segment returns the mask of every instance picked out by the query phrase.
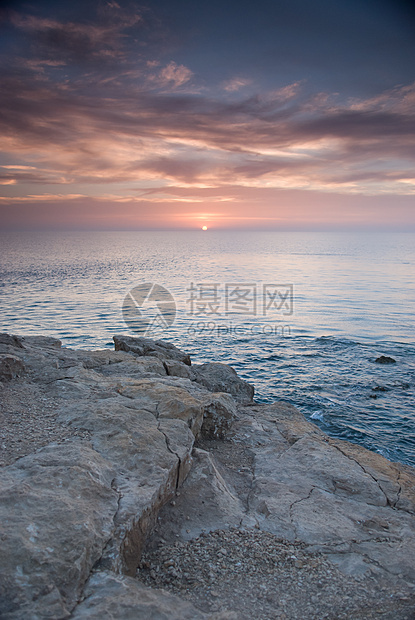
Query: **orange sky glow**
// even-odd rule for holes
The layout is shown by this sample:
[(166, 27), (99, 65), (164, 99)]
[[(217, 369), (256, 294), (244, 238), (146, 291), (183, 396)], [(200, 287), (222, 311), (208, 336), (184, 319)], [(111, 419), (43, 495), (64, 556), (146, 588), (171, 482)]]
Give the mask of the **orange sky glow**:
[[(56, 4), (41, 1), (38, 12), (10, 11), (2, 21), (11, 47), (2, 55), (2, 78), (0, 132), (0, 222), (3, 229), (36, 228), (138, 229), (155, 228), (237, 228), (310, 230), (368, 228), (415, 230), (415, 154), (414, 150), (415, 104), (415, 78), (407, 72), (407, 82), (369, 80), (369, 69), (361, 77), (351, 55), (342, 75), (344, 88), (336, 81), (340, 71), (322, 71), (320, 64), (328, 61), (318, 36), (310, 41), (316, 63), (311, 70), (306, 65), (308, 50), (304, 48), (304, 78), (278, 70), (278, 64), (254, 72), (238, 46), (237, 63), (232, 55), (232, 42), (223, 36), (221, 55), (229, 54), (229, 65), (219, 65), (209, 38), (197, 55), (194, 51), (195, 41), (189, 36), (182, 48), (164, 26), (160, 35), (158, 17), (151, 22), (151, 8), (112, 2), (104, 3), (97, 14), (95, 5), (86, 4), (91, 14), (78, 20), (81, 3), (74, 3), (72, 18), (60, 14)], [(268, 36), (264, 21), (262, 36), (245, 42), (252, 54), (263, 53), (261, 39)], [(161, 0), (153, 5), (166, 12), (168, 6)], [(292, 34), (302, 42), (305, 31)]]

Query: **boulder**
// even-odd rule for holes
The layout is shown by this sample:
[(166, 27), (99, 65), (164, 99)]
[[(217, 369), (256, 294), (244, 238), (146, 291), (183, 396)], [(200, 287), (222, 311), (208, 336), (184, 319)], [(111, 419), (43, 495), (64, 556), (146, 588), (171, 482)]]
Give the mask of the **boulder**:
[(136, 355), (141, 356), (154, 355), (162, 359), (170, 359), (179, 361), (189, 366), (191, 365), (190, 355), (184, 353), (174, 346), (173, 344), (160, 340), (155, 341), (147, 338), (135, 338), (133, 337), (120, 335), (113, 337), (116, 351), (123, 351), (130, 352)]
[(186, 364), (177, 360), (165, 359), (164, 361), (164, 365), (167, 375), (190, 379), (194, 379), (194, 374), (192, 369)]
[(49, 336), (39, 335), (37, 336), (26, 336), (19, 339), (25, 348), (30, 347), (40, 348), (45, 349), (45, 348), (60, 349), (63, 343), (58, 339)]
[(202, 400), (203, 406), (203, 421), (201, 431), (201, 435), (206, 438), (215, 439), (223, 439), (229, 429), (236, 418), (236, 406), (232, 397), (225, 393), (214, 393), (204, 396)]
[(220, 363), (206, 363), (202, 365), (192, 367), (195, 377), (195, 381), (203, 386), (210, 391), (215, 392), (225, 392), (231, 394), (237, 402), (247, 404), (253, 402), (254, 391), (254, 387), (247, 382), (239, 378), (235, 370), (230, 366)]
[(15, 355), (5, 353), (1, 354), (0, 352), (0, 381), (6, 380), (10, 380), (20, 376), (25, 370), (25, 365), (21, 358)]
[(115, 575), (107, 572), (98, 572), (92, 576), (85, 591), (85, 598), (72, 616), (73, 620), (112, 620), (116, 618), (122, 620), (184, 620), (237, 620), (236, 615), (227, 613), (206, 614), (195, 608), (191, 603), (165, 591), (146, 587), (136, 580), (128, 577)]
[(157, 419), (174, 418), (185, 422), (197, 439), (200, 434), (215, 437), (222, 437), (230, 427), (236, 415), (236, 407), (233, 398), (225, 393), (212, 393), (202, 389), (192, 389), (192, 383), (185, 380), (179, 384), (180, 378), (176, 385), (166, 380), (143, 379), (141, 380), (124, 382), (118, 389), (118, 393), (130, 400), (129, 406), (144, 409), (153, 413)]

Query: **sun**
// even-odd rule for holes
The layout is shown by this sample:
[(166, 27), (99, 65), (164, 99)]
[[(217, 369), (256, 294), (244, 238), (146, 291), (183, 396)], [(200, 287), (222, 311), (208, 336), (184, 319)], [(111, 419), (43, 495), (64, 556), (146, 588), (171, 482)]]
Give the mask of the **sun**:
[(209, 230), (208, 229), (208, 228), (205, 224), (203, 227), (202, 225), (202, 230), (205, 231)]

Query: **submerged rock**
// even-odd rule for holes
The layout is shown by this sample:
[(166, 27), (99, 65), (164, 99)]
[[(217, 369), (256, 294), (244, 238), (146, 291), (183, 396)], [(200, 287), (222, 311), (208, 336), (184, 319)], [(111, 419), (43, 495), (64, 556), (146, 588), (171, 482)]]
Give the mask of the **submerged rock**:
[(382, 355), (375, 360), (376, 363), (383, 364), (391, 364), (396, 363), (396, 360), (394, 358), (387, 356)]

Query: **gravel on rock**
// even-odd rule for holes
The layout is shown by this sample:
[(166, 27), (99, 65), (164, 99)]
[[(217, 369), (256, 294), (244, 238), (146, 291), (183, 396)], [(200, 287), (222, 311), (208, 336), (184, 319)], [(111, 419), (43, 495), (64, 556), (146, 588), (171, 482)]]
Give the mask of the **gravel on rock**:
[(19, 458), (28, 455), (53, 442), (62, 442), (74, 436), (83, 439), (89, 439), (89, 433), (56, 421), (58, 411), (62, 404), (60, 400), (50, 396), (44, 387), (18, 379), (11, 381), (0, 385), (0, 466), (5, 466), (11, 464)]
[(357, 578), (345, 576), (322, 554), (306, 552), (304, 543), (299, 542), (293, 543), (277, 538), (270, 533), (252, 529), (232, 529), (207, 532), (190, 541), (179, 541), (171, 545), (161, 543), (158, 549), (145, 552), (137, 574), (138, 579), (148, 586), (165, 589), (187, 599), (203, 612), (235, 611), (239, 620), (298, 620), (352, 620), (368, 620), (380, 618), (386, 620), (409, 620), (415, 617), (412, 613), (414, 602), (409, 600), (407, 593), (392, 592), (387, 584), (382, 585), (369, 578)]

